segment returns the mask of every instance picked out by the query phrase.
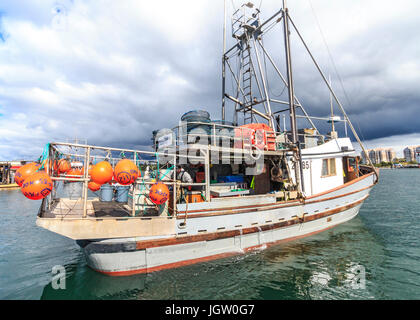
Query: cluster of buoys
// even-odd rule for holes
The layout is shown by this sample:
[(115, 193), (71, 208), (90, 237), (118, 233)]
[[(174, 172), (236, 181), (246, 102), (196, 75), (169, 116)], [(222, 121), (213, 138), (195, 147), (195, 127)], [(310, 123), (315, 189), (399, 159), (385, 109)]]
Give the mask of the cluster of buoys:
[[(135, 164), (129, 159), (122, 159), (117, 164), (114, 170), (108, 161), (101, 161), (94, 165), (89, 165), (89, 172), (90, 180), (87, 187), (94, 192), (98, 191), (103, 184), (114, 182), (124, 185), (129, 185), (134, 183), (141, 175), (139, 170)], [(15, 177), (15, 181), (21, 188), (22, 193), (28, 198), (34, 200), (42, 199), (49, 195), (53, 188), (53, 183), (50, 177), (44, 170), (40, 171), (41, 164), (33, 162), (23, 166), (16, 171)], [(157, 182), (151, 186), (149, 193), (150, 200), (157, 205), (162, 205), (169, 199), (169, 189), (163, 182)], [(71, 167), (71, 163), (66, 159), (62, 159), (53, 163), (52, 168), (53, 172), (60, 174), (64, 174), (71, 177), (84, 176), (84, 168), (80, 169)], [(50, 161), (43, 161), (44, 166), (50, 166)]]
[(16, 171), (15, 177), (15, 181), (21, 188), (21, 192), (28, 198), (33, 200), (37, 200), (42, 199), (49, 195), (53, 188), (53, 183), (51, 179), (48, 174), (44, 171), (38, 171), (42, 165), (34, 162), (25, 165), (20, 168)]
[(88, 185), (88, 188), (92, 191), (98, 191), (103, 184), (110, 183), (114, 180), (118, 183), (122, 185), (129, 185), (135, 182), (140, 175), (140, 172), (136, 165), (129, 159), (121, 159), (117, 164), (114, 170), (108, 161), (103, 161), (99, 162), (93, 166), (89, 167), (89, 173), (91, 180)]

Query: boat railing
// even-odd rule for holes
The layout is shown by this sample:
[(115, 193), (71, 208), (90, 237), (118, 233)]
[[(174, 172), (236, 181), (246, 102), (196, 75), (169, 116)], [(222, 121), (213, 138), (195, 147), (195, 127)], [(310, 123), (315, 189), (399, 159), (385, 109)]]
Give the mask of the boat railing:
[[(172, 142), (171, 146), (179, 146), (193, 144), (216, 146), (237, 149), (244, 149), (252, 145), (253, 133), (259, 130), (266, 133), (265, 137), (266, 141), (268, 135), (273, 136), (274, 150), (284, 149), (291, 144), (291, 131), (281, 131), (247, 128), (247, 127), (224, 124), (196, 121), (184, 122), (177, 126), (171, 129), (172, 138)], [(305, 149), (305, 142), (309, 139), (317, 139), (318, 144), (324, 143), (326, 136), (319, 134), (315, 129), (308, 129), (308, 132), (302, 133), (298, 133), (301, 143), (301, 147)], [(269, 149), (265, 141), (256, 144), (263, 145), (265, 149)], [(159, 143), (154, 142), (157, 150), (160, 148)]]
[[(209, 183), (210, 179), (209, 166), (209, 150), (199, 149), (200, 154), (184, 154), (180, 152), (162, 152), (109, 147), (59, 142), (53, 142), (49, 144), (48, 159), (44, 159), (43, 163), (46, 170), (55, 185), (50, 195), (43, 199), (39, 213), (42, 218), (43, 213), (51, 209), (54, 203), (65, 197), (58, 197), (57, 188), (59, 183), (78, 182), (82, 184), (81, 196), (77, 195), (77, 200), (82, 202), (82, 217), (87, 219), (88, 197), (88, 184), (91, 180), (89, 172), (89, 166), (95, 161), (107, 160), (113, 165), (122, 159), (129, 159), (133, 161), (140, 170), (141, 174), (131, 186), (132, 201), (131, 206), (132, 210), (131, 215), (135, 217), (135, 193), (140, 187), (154, 184), (156, 181), (161, 180), (172, 189), (171, 191), (173, 195), (177, 195), (177, 188), (191, 186), (204, 189), (206, 199), (210, 199), (210, 191)], [(191, 161), (205, 165), (205, 183), (187, 183), (177, 181), (176, 172), (177, 165), (187, 163)], [(63, 158), (83, 163), (81, 174), (62, 174), (58, 173), (57, 166), (59, 160)], [(176, 196), (172, 196), (172, 208), (176, 211), (177, 200)], [(146, 166), (150, 168), (149, 177), (146, 176)]]
[[(250, 140), (253, 139), (252, 135), (256, 130), (252, 128), (224, 124), (196, 121), (191, 121), (185, 122), (171, 129), (175, 138), (173, 144), (174, 145), (179, 146), (196, 143), (203, 145), (217, 146), (229, 148), (242, 149), (250, 144)], [(271, 130), (266, 132), (274, 138), (284, 133)], [(290, 142), (285, 140), (285, 144)], [(198, 137), (200, 141), (196, 141)], [(266, 130), (256, 129), (259, 130), (264, 131)]]

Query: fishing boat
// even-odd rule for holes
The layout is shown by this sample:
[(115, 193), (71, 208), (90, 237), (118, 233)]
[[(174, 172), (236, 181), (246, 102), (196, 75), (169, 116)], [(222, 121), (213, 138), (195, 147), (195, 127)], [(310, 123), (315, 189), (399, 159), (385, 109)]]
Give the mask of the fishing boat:
[[(234, 11), (231, 22), (234, 45), (226, 50), (226, 26), (224, 34), (224, 47), (222, 61), (222, 85), (221, 120), (211, 120), (207, 110), (194, 110), (183, 115), (179, 124), (171, 129), (161, 129), (154, 132), (154, 149), (138, 150), (61, 142), (50, 142), (48, 146), (46, 170), (55, 185), (52, 192), (42, 200), (36, 223), (41, 227), (76, 241), (85, 254), (88, 265), (93, 269), (106, 275), (121, 276), (152, 272), (264, 249), (270, 246), (315, 234), (334, 227), (355, 217), (374, 186), (378, 181), (378, 173), (371, 164), (361, 165), (350, 137), (339, 137), (333, 123), (343, 122), (350, 128), (356, 141), (365, 150), (340, 101), (317, 63), (292, 19), (286, 4), (265, 21), (260, 20), (260, 10), (249, 2)], [(291, 32), (301, 40), (340, 112), (343, 118), (336, 114), (326, 118), (311, 117), (295, 94), (291, 59), (290, 36)], [(88, 190), (92, 177), (89, 166), (100, 160), (107, 161), (116, 171), (116, 164), (123, 159), (131, 160), (141, 173), (129, 186), (105, 183), (96, 194)], [(281, 27), (284, 39), (285, 75), (264, 45), (263, 38), (277, 26)], [(78, 177), (67, 177), (54, 170), (54, 162), (62, 158), (71, 159), (76, 158), (83, 163), (83, 174)], [(287, 99), (279, 100), (270, 95), (267, 65), (271, 68), (276, 80), (284, 86)], [(79, 196), (66, 197), (63, 181), (78, 181), (82, 186)], [(330, 121), (333, 130), (323, 135), (314, 124), (314, 120)], [(159, 188), (155, 194), (163, 201), (156, 203), (153, 192), (155, 185), (165, 185), (167, 192)], [(285, 117), (281, 118), (282, 113), (290, 117), (290, 127), (286, 127)], [(230, 109), (233, 117), (231, 122), (226, 115)], [(233, 83), (231, 91), (226, 84)]]

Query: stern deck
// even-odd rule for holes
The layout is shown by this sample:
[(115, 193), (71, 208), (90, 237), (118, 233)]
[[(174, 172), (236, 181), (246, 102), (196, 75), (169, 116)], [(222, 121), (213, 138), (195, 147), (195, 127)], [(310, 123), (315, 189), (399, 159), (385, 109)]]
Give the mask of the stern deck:
[[(112, 218), (129, 217), (131, 216), (132, 208), (127, 204), (114, 201), (108, 202), (102, 202), (97, 199), (87, 200), (87, 218)], [(51, 205), (50, 210), (46, 210), (43, 214), (43, 218), (59, 218), (63, 219), (76, 218), (83, 218), (83, 203), (82, 199), (74, 199), (63, 198), (59, 199), (55, 199)]]

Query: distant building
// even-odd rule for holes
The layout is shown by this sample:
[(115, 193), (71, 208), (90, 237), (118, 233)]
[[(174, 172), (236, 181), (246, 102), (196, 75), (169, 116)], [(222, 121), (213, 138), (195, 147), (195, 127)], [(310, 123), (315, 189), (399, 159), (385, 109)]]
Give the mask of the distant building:
[(367, 160), (368, 153), (365, 153), (363, 150), (361, 153), (361, 162), (365, 164), (368, 163)]
[(397, 159), (396, 153), (392, 148), (388, 148), (386, 152), (387, 152), (388, 157), (389, 161), (387, 162), (392, 162)]
[(416, 162), (419, 163), (420, 163), (420, 147), (417, 147), (415, 151)]
[[(378, 164), (382, 162), (392, 162), (396, 159), (396, 155), (395, 151), (391, 148), (374, 148), (376, 149), (371, 149), (367, 150), (368, 155), (373, 164)], [(367, 163), (368, 162), (366, 158), (366, 156), (364, 152), (361, 153), (363, 163)]]
[(416, 149), (420, 147), (420, 146), (407, 146), (403, 151), (405, 160), (408, 162), (412, 161), (416, 161), (419, 162), (416, 159)]

